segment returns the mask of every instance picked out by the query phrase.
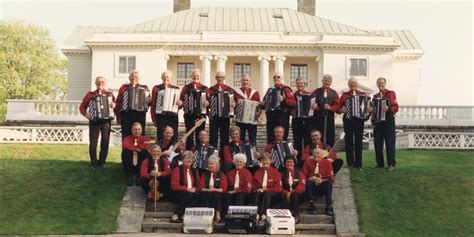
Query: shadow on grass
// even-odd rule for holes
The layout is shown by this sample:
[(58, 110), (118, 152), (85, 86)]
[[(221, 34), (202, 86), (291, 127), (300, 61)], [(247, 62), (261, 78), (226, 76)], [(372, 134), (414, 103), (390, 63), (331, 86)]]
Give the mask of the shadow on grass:
[(57, 160), (0, 160), (0, 234), (99, 234), (110, 233), (116, 229), (116, 220), (125, 190), (122, 167), (120, 163), (109, 163), (107, 168), (92, 170), (88, 161)]

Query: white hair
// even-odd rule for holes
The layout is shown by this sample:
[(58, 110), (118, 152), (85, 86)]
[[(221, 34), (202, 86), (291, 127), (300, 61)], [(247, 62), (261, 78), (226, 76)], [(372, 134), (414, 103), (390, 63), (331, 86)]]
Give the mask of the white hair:
[(170, 70), (168, 70), (164, 71), (161, 75), (162, 78), (164, 75), (167, 75), (171, 78), (173, 74), (172, 73)]
[(217, 155), (211, 155), (208, 159), (208, 163), (211, 162), (213, 162), (217, 164), (218, 166), (220, 159)]
[(348, 84), (349, 83), (352, 81), (358, 83), (358, 82), (357, 78), (352, 76), (352, 78), (351, 76), (348, 80)]
[(245, 154), (239, 153), (235, 154), (233, 157), (233, 161), (234, 163), (239, 160), (243, 161), (244, 162), (246, 161), (246, 157)]

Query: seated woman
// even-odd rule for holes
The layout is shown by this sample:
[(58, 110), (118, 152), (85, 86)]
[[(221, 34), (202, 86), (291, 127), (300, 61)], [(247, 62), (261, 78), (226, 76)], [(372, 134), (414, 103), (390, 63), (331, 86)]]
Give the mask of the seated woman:
[(266, 219), (266, 210), (270, 207), (272, 202), (278, 202), (281, 198), (281, 175), (276, 169), (271, 167), (271, 161), (272, 159), (270, 153), (263, 153), (260, 159), (261, 165), (260, 163), (261, 168), (254, 174), (253, 182), (252, 186), (255, 197), (255, 204), (258, 208), (257, 213), (257, 220), (264, 223)]
[(282, 193), (285, 200), (284, 203), (285, 208), (290, 210), (292, 214), (295, 218), (295, 224), (299, 223), (300, 219), (299, 215), (301, 210), (299, 208), (302, 197), (305, 190), (306, 183), (304, 174), (296, 166), (297, 162), (296, 157), (290, 156), (285, 159), (285, 168), (282, 174)]
[(186, 207), (194, 207), (199, 199), (199, 194), (197, 189), (199, 182), (199, 175), (196, 169), (192, 168), (193, 159), (194, 155), (191, 151), (186, 151), (182, 153), (182, 164), (174, 169), (172, 173), (171, 182), (171, 187), (175, 194), (174, 194), (177, 205), (176, 209), (174, 213), (171, 218), (171, 222), (176, 223), (182, 222)]
[(233, 162), (235, 167), (236, 168), (227, 173), (227, 177), (229, 185), (228, 186), (228, 204), (231, 205), (241, 206), (244, 205), (248, 195), (251, 193), (252, 177), (250, 171), (245, 168), (246, 156), (240, 153), (236, 153), (233, 158)]
[(156, 177), (159, 184), (158, 189), (165, 199), (171, 200), (171, 196), (172, 192), (170, 187), (171, 175), (170, 163), (166, 155), (163, 154), (161, 149), (159, 145), (155, 144), (150, 145), (149, 151), (151, 155), (146, 159), (142, 163), (140, 174), (141, 176), (141, 185), (144, 191), (147, 193), (150, 191), (150, 181)]
[(227, 189), (227, 182), (225, 174), (219, 170), (220, 166), (219, 161), (219, 157), (213, 155), (209, 157), (207, 164), (207, 170), (201, 175), (199, 188), (201, 197), (201, 205), (205, 207), (214, 208), (215, 210), (215, 214), (214, 221), (217, 223), (221, 222), (222, 202), (223, 195)]
[(122, 142), (122, 156), (121, 154), (123, 168), (124, 168), (127, 178), (126, 182), (128, 186), (132, 186), (134, 181), (136, 186), (140, 186), (140, 179), (139, 175), (142, 161), (150, 155), (147, 150), (149, 145), (149, 138), (142, 135), (142, 127), (140, 123), (136, 122), (132, 126), (132, 134), (124, 138)]

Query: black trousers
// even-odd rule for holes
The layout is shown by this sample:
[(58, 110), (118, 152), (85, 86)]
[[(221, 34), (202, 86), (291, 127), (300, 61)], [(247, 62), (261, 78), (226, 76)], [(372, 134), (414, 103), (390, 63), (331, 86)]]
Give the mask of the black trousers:
[[(199, 139), (198, 136), (199, 132), (205, 129), (205, 123), (203, 123), (203, 124), (196, 128), (196, 129), (186, 140), (186, 149), (189, 150), (195, 145), (199, 143)], [(188, 114), (184, 114), (186, 132), (190, 130), (193, 126), (194, 127), (196, 121), (202, 118), (205, 118), (205, 116), (196, 116)], [(193, 135), (194, 133), (194, 137), (193, 139)]]
[(290, 199), (289, 202), (285, 195), (284, 200), (284, 208), (290, 210), (293, 216), (296, 216), (300, 214), (300, 204), (302, 200), (302, 194), (301, 194), (294, 192), (290, 195)]
[(177, 204), (176, 209), (174, 213), (181, 217), (183, 216), (187, 207), (195, 207), (198, 201), (200, 196), (198, 192), (193, 193), (185, 191), (178, 191), (176, 192), (175, 193), (175, 198), (172, 200), (175, 200)]
[(305, 146), (311, 143), (311, 139), (310, 135), (311, 129), (311, 118), (294, 118), (293, 117), (292, 122), (293, 142), (294, 140), (293, 147), (298, 151), (298, 155), (297, 157), (298, 161), (298, 165), (302, 166), (302, 164), (301, 157)]
[[(240, 137), (242, 141), (248, 141), (252, 144), (256, 145), (257, 131), (257, 125), (240, 123), (236, 123), (236, 125), (240, 128), (241, 132), (241, 137)], [(246, 140), (246, 135), (248, 131), (248, 140)]]
[(142, 135), (145, 135), (146, 114), (146, 110), (145, 112), (133, 111), (121, 111), (121, 117), (120, 115), (121, 121), (121, 126), (122, 140), (126, 137), (130, 135), (131, 135), (131, 130), (133, 123), (138, 122), (141, 124), (142, 128)]
[(268, 144), (272, 143), (275, 139), (274, 132), (274, 128), (277, 126), (282, 126), (285, 130), (284, 140), (287, 140), (288, 136), (289, 128), (289, 113), (282, 110), (276, 110), (274, 111), (266, 112), (266, 116), (267, 122), (266, 126), (267, 138), (267, 144)]
[[(169, 200), (172, 200), (172, 192), (170, 184), (171, 179), (171, 175), (167, 176), (161, 176), (157, 178), (159, 184), (158, 189), (161, 194)], [(142, 178), (141, 181), (141, 186), (143, 190), (147, 193), (150, 191), (150, 187), (149, 185), (150, 179)], [(155, 179), (152, 176), (151, 180)]]
[(137, 166), (133, 165), (133, 151), (132, 151), (124, 149), (123, 148), (121, 157), (122, 159), (122, 164), (125, 172), (128, 178), (129, 177), (135, 175), (139, 175), (142, 162), (149, 155), (147, 151), (143, 151), (137, 152), (138, 157), (137, 162)]
[(261, 192), (256, 192), (254, 197), (255, 202), (255, 206), (257, 206), (258, 207), (257, 212), (258, 215), (266, 214), (266, 210), (273, 206), (271, 205), (273, 204), (280, 203), (282, 202), (282, 198), (281, 193), (277, 193), (265, 191), (266, 192), (260, 193)]
[(335, 159), (332, 164), (333, 166), (333, 174), (336, 175), (342, 167), (344, 162), (342, 161), (344, 160), (339, 159)]
[(307, 180), (306, 185), (306, 191), (307, 197), (309, 201), (313, 200), (314, 196), (324, 196), (325, 198), (326, 205), (327, 207), (331, 205), (332, 201), (332, 191), (333, 185), (331, 182), (327, 181), (322, 183), (318, 185), (316, 185), (313, 181)]
[[(210, 119), (210, 145), (217, 148), (218, 146), (221, 151), (223, 147), (229, 143), (229, 136), (230, 118), (219, 117), (215, 117)], [(220, 140), (219, 145), (219, 147), (218, 144), (218, 140)]]
[(395, 121), (386, 121), (384, 122), (376, 123), (374, 126), (374, 145), (376, 156), (376, 161), (379, 166), (384, 166), (384, 156), (383, 152), (384, 142), (385, 142), (386, 153), (387, 157), (387, 164), (390, 166), (396, 166), (395, 155), (395, 146), (396, 142), (395, 129)]
[[(102, 120), (97, 122), (91, 121), (89, 123), (89, 152), (91, 163), (91, 165), (104, 165), (108, 154), (111, 126), (111, 120)], [(99, 160), (97, 160), (97, 148), (99, 135), (101, 136), (100, 147)]]
[(347, 164), (348, 166), (352, 166), (358, 168), (362, 167), (362, 158), (363, 140), (364, 124), (364, 120), (355, 118), (349, 119), (343, 119), (345, 138), (345, 148)]
[[(326, 135), (326, 144), (330, 145), (331, 147), (334, 145), (335, 141), (335, 123), (334, 114), (335, 113), (331, 112), (322, 111), (315, 114), (313, 118), (313, 128), (318, 130), (322, 133), (321, 141), (324, 142), (324, 138)], [(326, 134), (324, 134), (324, 130), (325, 116), (326, 118)]]
[(201, 192), (200, 195), (200, 203), (202, 207), (206, 207), (213, 208), (218, 211), (221, 212), (222, 212), (223, 208), (222, 210), (223, 205), (222, 204), (222, 200), (223, 196), (222, 193), (216, 192)]
[(227, 195), (228, 205), (231, 206), (242, 206), (246, 204), (246, 199), (247, 199), (249, 194), (244, 192), (237, 192), (232, 194), (228, 193)]
[(161, 140), (163, 139), (163, 135), (164, 129), (168, 126), (172, 128), (173, 128), (174, 134), (174, 139), (178, 139), (178, 116), (176, 115), (163, 115), (157, 114), (156, 117), (157, 136), (157, 140)]

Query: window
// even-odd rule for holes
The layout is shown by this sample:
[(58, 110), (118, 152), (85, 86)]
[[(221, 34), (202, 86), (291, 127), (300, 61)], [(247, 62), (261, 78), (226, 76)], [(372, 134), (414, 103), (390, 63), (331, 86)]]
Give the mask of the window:
[(350, 59), (350, 75), (348, 76), (367, 76), (367, 59)]
[(134, 69), (136, 69), (136, 57), (134, 56), (119, 56), (119, 74), (127, 74)]
[(177, 74), (178, 86), (183, 86), (191, 82), (191, 74), (194, 69), (194, 63), (178, 63), (177, 66)]
[(240, 80), (243, 74), (244, 76), (245, 74), (250, 75), (251, 73), (251, 64), (239, 63), (235, 63), (234, 66), (234, 81), (233, 86), (238, 87), (242, 86)]
[(299, 77), (306, 81), (308, 80), (308, 75), (307, 64), (291, 64), (290, 73), (290, 81), (291, 79), (290, 85), (291, 87), (295, 87), (296, 85), (296, 79)]

